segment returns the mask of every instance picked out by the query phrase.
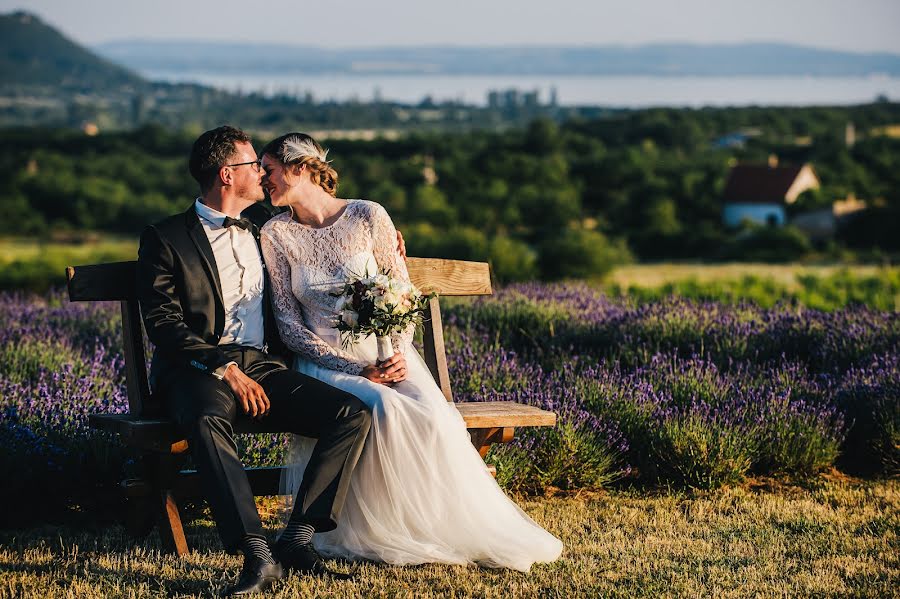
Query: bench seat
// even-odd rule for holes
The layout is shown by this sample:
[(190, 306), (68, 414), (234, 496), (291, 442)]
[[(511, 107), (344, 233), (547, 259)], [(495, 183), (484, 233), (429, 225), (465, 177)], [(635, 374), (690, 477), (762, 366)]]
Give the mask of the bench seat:
[[(180, 453), (187, 449), (186, 441), (178, 434), (172, 421), (164, 418), (144, 418), (126, 414), (90, 414), (89, 419), (90, 427), (118, 435), (124, 444), (142, 449), (167, 453)], [(556, 414), (536, 407), (510, 402), (467, 402), (453, 404), (462, 416), (470, 432), (474, 434), (495, 429), (513, 429), (521, 427), (554, 426), (556, 422)], [(274, 432), (261, 424), (248, 423), (235, 427), (235, 433), (259, 433)]]

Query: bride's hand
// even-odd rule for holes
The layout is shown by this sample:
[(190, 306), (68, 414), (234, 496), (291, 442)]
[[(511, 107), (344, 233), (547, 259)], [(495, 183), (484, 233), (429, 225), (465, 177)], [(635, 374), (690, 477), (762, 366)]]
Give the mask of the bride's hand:
[(364, 378), (368, 379), (372, 382), (380, 384), (389, 384), (383, 373), (383, 369), (376, 365), (370, 365), (365, 367), (364, 367), (360, 374)]
[(393, 356), (380, 364), (385, 379), (392, 383), (397, 383), (406, 379), (407, 373), (407, 362), (404, 355), (400, 352), (396, 352)]
[(406, 360), (402, 353), (398, 352), (380, 365), (374, 365), (366, 366), (359, 375), (373, 382), (381, 384), (391, 384), (400, 382), (406, 379), (407, 371), (407, 365)]

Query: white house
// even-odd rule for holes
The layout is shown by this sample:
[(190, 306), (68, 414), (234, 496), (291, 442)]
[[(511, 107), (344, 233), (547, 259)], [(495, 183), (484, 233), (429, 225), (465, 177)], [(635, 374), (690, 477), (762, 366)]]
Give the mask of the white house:
[(786, 215), (785, 206), (796, 201), (800, 194), (807, 190), (819, 187), (820, 183), (810, 164), (799, 166), (779, 166), (773, 156), (767, 165), (740, 164), (733, 167), (729, 175), (724, 192), (723, 221), (727, 227), (736, 227), (746, 220), (780, 227), (786, 223)]

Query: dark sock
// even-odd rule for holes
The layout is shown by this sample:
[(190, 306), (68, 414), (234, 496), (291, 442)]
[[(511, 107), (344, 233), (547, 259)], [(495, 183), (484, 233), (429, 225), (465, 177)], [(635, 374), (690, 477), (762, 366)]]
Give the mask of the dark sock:
[(266, 563), (272, 564), (276, 563), (272, 555), (271, 550), (266, 539), (263, 537), (252, 535), (248, 535), (241, 540), (241, 548), (245, 556), (245, 561), (253, 558)]
[(312, 536), (315, 531), (314, 527), (304, 522), (291, 520), (288, 524), (278, 541), (285, 549), (289, 551), (311, 542)]

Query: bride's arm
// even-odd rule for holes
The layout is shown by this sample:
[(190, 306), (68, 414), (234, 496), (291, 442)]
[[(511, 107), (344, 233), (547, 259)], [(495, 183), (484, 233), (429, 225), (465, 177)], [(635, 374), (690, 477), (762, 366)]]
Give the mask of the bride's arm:
[[(405, 260), (400, 253), (398, 246), (398, 237), (397, 232), (386, 210), (380, 205), (373, 202), (373, 213), (371, 219), (373, 231), (373, 253), (379, 267), (383, 269), (389, 269), (392, 277), (409, 284), (410, 280)], [(401, 351), (412, 343), (416, 325), (410, 324), (403, 332), (392, 334), (392, 343), (395, 351)]]
[(313, 361), (322, 367), (355, 375), (361, 374), (366, 366), (348, 353), (333, 347), (313, 332), (305, 325), (301, 305), (293, 294), (291, 287), (291, 268), (286, 254), (280, 244), (272, 238), (268, 231), (262, 230), (261, 235), (261, 246), (269, 277), (274, 314), (280, 335), (286, 346), (292, 351)]

